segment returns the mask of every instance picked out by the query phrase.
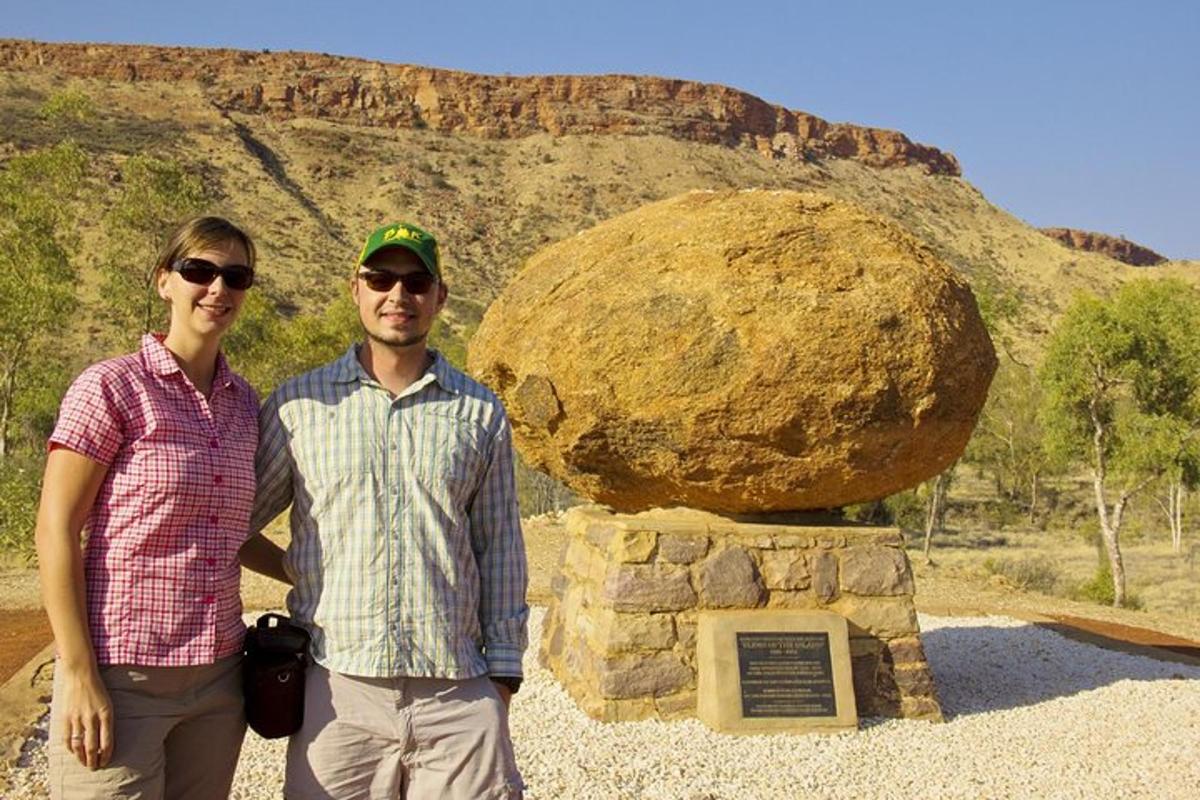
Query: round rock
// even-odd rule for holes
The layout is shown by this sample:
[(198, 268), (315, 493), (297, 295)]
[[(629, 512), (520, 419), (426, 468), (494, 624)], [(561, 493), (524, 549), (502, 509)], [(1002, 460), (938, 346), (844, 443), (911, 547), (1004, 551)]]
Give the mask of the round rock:
[(824, 508), (882, 498), (936, 475), (961, 455), (983, 404), (997, 359), (966, 281), (897, 224), (819, 193), (756, 191), (690, 193), (632, 211), (535, 253), (490, 307), (470, 346), (469, 368), (501, 396), (511, 416), (516, 444), (526, 459), (587, 497), (623, 512), (677, 505), (734, 514)]

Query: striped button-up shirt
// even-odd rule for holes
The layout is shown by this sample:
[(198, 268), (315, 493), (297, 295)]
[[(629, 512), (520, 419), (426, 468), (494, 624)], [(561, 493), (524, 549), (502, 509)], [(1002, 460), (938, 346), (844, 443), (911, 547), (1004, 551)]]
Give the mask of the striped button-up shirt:
[(311, 631), (313, 657), (328, 669), (345, 674), (373, 677), (413, 676), (461, 679), (484, 675), (521, 676), (521, 658), (527, 642), (526, 564), (515, 490), (510, 426), (502, 406), (490, 391), (451, 367), (438, 353), (423, 376), (395, 398), (364, 371), (353, 345), (342, 358), (284, 383), (264, 402), (260, 417), (261, 436), (257, 462), (258, 494), (251, 528), (259, 530), (291, 503), (291, 539), (283, 563), (295, 586), (287, 598), (291, 616)]
[(196, 390), (158, 338), (146, 335), (138, 352), (95, 364), (78, 376), (64, 397), (49, 446), (69, 449), (109, 467), (85, 524), (87, 535), (84, 563), (88, 624), (98, 663), (175, 667), (206, 664), (241, 651), (246, 630), (241, 618), (239, 549), (247, 537), (255, 489), (254, 459), (257, 442), (257, 397), (219, 355), (210, 398)]

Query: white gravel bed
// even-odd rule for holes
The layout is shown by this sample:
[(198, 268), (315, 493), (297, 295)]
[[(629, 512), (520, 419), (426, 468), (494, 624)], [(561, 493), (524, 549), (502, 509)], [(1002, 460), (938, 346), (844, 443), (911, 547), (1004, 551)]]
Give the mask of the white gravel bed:
[[(716, 734), (697, 721), (605, 724), (593, 721), (580, 712), (550, 674), (537, 665), (535, 652), (544, 609), (533, 612), (525, 684), (513, 704), (511, 726), (529, 800), (575, 799), (724, 800), (763, 798), (1200, 798), (1200, 668), (1104, 650), (1010, 618), (943, 618), (921, 615), (923, 638), (948, 722), (944, 724), (902, 720), (864, 720), (858, 731), (833, 735), (735, 737)], [(250, 799), (280, 797), (284, 745), (248, 734), (232, 797)], [(21, 765), (11, 775), (11, 798), (45, 797), (44, 729), (28, 743)]]

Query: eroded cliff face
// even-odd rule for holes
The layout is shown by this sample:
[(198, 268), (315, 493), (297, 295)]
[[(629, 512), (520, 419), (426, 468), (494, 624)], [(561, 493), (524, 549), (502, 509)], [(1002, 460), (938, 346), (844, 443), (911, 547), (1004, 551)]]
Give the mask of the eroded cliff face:
[(1167, 262), (1167, 258), (1150, 249), (1122, 238), (1099, 233), (1066, 228), (1040, 228), (1041, 232), (1073, 249), (1101, 254), (1133, 266), (1154, 266)]
[(663, 135), (682, 140), (754, 149), (768, 157), (797, 159), (848, 158), (876, 167), (923, 166), (930, 174), (961, 175), (955, 156), (911, 141), (900, 132), (829, 122), (804, 112), (790, 110), (729, 87), (682, 80), (634, 76), (492, 76), (307, 53), (91, 44), (50, 44), (19, 40), (0, 40), (0, 68), (8, 70), (51, 69), (68, 76), (126, 81), (195, 81), (218, 109), (281, 119), (300, 117), (332, 119), (365, 126), (422, 128), (496, 139), (516, 138), (542, 132), (553, 134)]

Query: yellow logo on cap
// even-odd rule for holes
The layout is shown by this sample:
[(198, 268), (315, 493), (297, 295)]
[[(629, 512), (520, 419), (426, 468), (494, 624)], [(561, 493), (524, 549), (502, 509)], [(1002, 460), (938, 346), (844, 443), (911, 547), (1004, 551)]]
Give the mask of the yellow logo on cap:
[(390, 241), (397, 238), (409, 239), (419, 243), (423, 238), (420, 232), (404, 227), (388, 229), (384, 234), (383, 241)]

